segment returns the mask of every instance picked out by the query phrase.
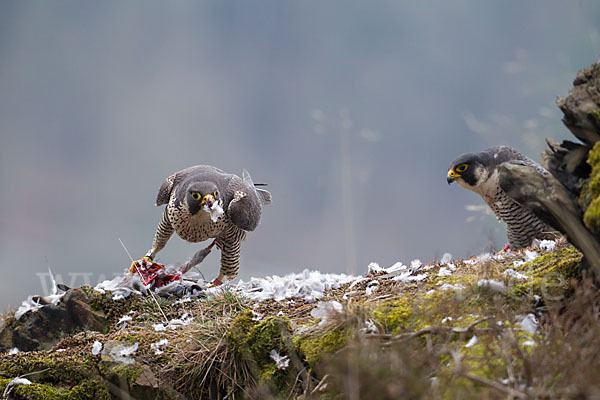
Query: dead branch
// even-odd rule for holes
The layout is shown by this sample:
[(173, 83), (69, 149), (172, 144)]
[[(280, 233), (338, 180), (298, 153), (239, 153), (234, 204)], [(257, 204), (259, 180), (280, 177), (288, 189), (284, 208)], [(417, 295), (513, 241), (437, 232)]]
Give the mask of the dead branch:
[(519, 391), (515, 389), (502, 384), (502, 383), (495, 381), (479, 376), (470, 374), (463, 372), (459, 372), (459, 375), (476, 383), (493, 388), (505, 394), (514, 398), (523, 399), (529, 399), (530, 397), (526, 393)]
[(472, 333), (486, 333), (492, 331), (492, 328), (476, 328), (476, 326), (493, 318), (490, 317), (485, 317), (477, 320), (468, 326), (464, 327), (434, 326), (430, 326), (414, 332), (407, 332), (396, 335), (376, 334), (367, 334), (365, 337), (375, 339), (385, 339), (391, 342), (405, 341), (420, 336), (433, 334), (454, 333), (459, 334)]

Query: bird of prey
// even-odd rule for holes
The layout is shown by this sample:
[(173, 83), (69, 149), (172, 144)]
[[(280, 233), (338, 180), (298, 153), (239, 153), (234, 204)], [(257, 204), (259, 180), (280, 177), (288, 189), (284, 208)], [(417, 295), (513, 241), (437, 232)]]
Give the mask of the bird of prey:
[(534, 238), (542, 239), (555, 236), (552, 228), (550, 228), (529, 209), (523, 206), (513, 199), (500, 186), (498, 167), (503, 163), (517, 164), (532, 167), (543, 176), (550, 173), (534, 161), (508, 146), (500, 146), (473, 153), (465, 153), (454, 160), (451, 164), (447, 173), (447, 179), (448, 185), (456, 181), (459, 185), (480, 195), (487, 204), (493, 211), (497, 218), (505, 223), (507, 227), (507, 235), (510, 247), (515, 250), (530, 246)]
[[(206, 256), (214, 244), (221, 250), (221, 263), (219, 276), (213, 282), (219, 286), (226, 276), (230, 281), (238, 275), (240, 260), (240, 244), (245, 239), (247, 231), (252, 231), (258, 226), (261, 216), (262, 206), (271, 202), (271, 193), (256, 187), (247, 171), (243, 170), (242, 177), (227, 173), (215, 167), (206, 165), (197, 165), (177, 172), (168, 177), (160, 187), (156, 201), (157, 206), (167, 204), (156, 231), (152, 247), (141, 260), (133, 262), (129, 272), (134, 272), (141, 262), (151, 262), (159, 251), (163, 249), (174, 232), (188, 242), (199, 242), (214, 238), (213, 243), (203, 251)], [(198, 263), (198, 253), (188, 264), (188, 269)]]

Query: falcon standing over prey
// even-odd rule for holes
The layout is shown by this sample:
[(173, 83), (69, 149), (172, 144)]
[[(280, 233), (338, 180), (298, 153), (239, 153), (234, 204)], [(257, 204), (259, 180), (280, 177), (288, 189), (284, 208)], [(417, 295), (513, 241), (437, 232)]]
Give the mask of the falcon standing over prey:
[(220, 285), (224, 277), (232, 280), (238, 275), (240, 260), (240, 244), (245, 239), (247, 231), (253, 231), (259, 224), (262, 206), (271, 202), (271, 195), (268, 191), (256, 188), (248, 172), (244, 169), (241, 178), (236, 175), (227, 173), (215, 167), (206, 165), (197, 165), (177, 172), (167, 178), (158, 191), (156, 206), (167, 204), (155, 234), (152, 247), (141, 260), (133, 262), (129, 272), (134, 272), (138, 263), (152, 261), (157, 253), (164, 248), (174, 231), (183, 239), (190, 242), (200, 242), (211, 238), (215, 239), (199, 258), (202, 251), (198, 252), (187, 265), (187, 270), (200, 262), (215, 244), (221, 251), (221, 264), (219, 276), (213, 283)]
[(447, 184), (457, 181), (459, 185), (480, 195), (487, 204), (491, 208), (498, 219), (507, 224), (507, 235), (510, 247), (514, 250), (520, 249), (531, 245), (533, 239), (555, 237), (554, 229), (550, 228), (529, 209), (524, 207), (514, 200), (500, 187), (498, 166), (504, 162), (532, 167), (542, 175), (550, 173), (536, 162), (507, 146), (498, 146), (474, 153), (465, 153), (452, 162), (447, 173)]

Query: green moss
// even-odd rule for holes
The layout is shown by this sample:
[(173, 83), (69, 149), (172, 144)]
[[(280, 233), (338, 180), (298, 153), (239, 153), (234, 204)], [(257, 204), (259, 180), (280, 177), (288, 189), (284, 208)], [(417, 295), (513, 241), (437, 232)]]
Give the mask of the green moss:
[(245, 311), (233, 320), (231, 324), (227, 335), (227, 339), (231, 346), (235, 349), (242, 349), (246, 343), (248, 334), (252, 328), (256, 323), (253, 319), (255, 317), (251, 311)]
[(249, 365), (250, 369), (258, 379), (259, 384), (267, 385), (273, 392), (280, 394), (289, 391), (289, 387), (294, 383), (295, 376), (290, 367), (281, 370), (277, 369), (274, 361), (270, 357), (271, 350), (275, 350), (282, 356), (290, 354), (294, 349), (291, 343), (291, 328), (289, 320), (285, 317), (269, 317), (259, 322), (252, 320), (254, 316), (251, 311), (246, 311), (236, 318), (233, 322), (227, 336), (227, 340), (241, 360)]
[[(113, 293), (109, 291), (105, 293), (100, 293), (88, 287), (82, 287), (88, 297), (91, 310), (104, 312), (106, 319), (112, 323), (117, 321), (118, 319), (131, 310), (135, 310), (148, 317), (155, 317), (155, 312), (143, 312), (146, 298), (137, 294), (133, 293), (128, 297), (120, 300), (113, 300)], [(150, 311), (154, 310), (146, 310)]]
[(396, 334), (407, 328), (412, 312), (412, 307), (408, 300), (403, 298), (404, 299), (389, 301), (384, 303), (376, 307), (373, 311), (373, 318), (377, 324), (383, 327), (385, 331)]
[(594, 233), (600, 232), (600, 150), (600, 141), (594, 145), (594, 147), (589, 151), (587, 163), (591, 166), (592, 169), (589, 182), (585, 186), (580, 197), (580, 201), (586, 210), (584, 214), (584, 224)]
[(594, 120), (595, 124), (599, 127), (600, 127), (600, 112), (598, 111), (590, 111), (590, 114)]
[(503, 377), (506, 373), (507, 367), (505, 358), (501, 356), (502, 351), (500, 342), (494, 338), (488, 336), (484, 337), (478, 337), (478, 342), (469, 347), (462, 346), (461, 353), (463, 357), (462, 362), (464, 366), (473, 374), (488, 378), (492, 378)]
[(522, 265), (517, 270), (531, 277), (527, 282), (515, 285), (512, 289), (512, 293), (519, 296), (528, 293), (528, 294), (541, 296), (547, 300), (555, 300), (564, 297), (568, 292), (572, 288), (568, 279), (579, 276), (579, 266), (582, 256), (574, 247), (570, 246), (556, 252), (548, 253)]
[(318, 363), (325, 355), (335, 353), (346, 345), (350, 337), (353, 336), (351, 330), (339, 327), (332, 329), (324, 333), (319, 333), (297, 336), (294, 339), (294, 344), (304, 356), (306, 361), (312, 369)]
[(584, 223), (592, 232), (596, 233), (600, 232), (600, 198), (596, 197), (591, 202), (588, 206), (586, 211), (584, 214)]
[(125, 380), (131, 385), (136, 382), (139, 377), (143, 371), (143, 367), (139, 364), (123, 365), (118, 365), (110, 363), (101, 363), (99, 367), (101, 372), (102, 376), (114, 382), (119, 382)]
[(500, 294), (481, 288), (471, 282), (475, 279), (471, 276), (455, 274), (451, 280), (453, 285), (460, 284), (466, 288), (462, 290), (436, 290), (431, 293), (426, 288), (417, 293), (402, 293), (399, 298), (383, 303), (375, 307), (370, 318), (380, 327), (381, 333), (390, 333), (395, 335), (407, 331), (415, 331), (431, 325), (439, 325), (444, 318), (451, 317), (456, 321), (459, 317), (462, 325), (467, 325), (477, 319), (471, 315), (480, 314), (493, 307), (494, 297)]
[[(60, 387), (56, 387), (49, 384), (39, 383), (35, 382), (30, 385), (21, 385), (15, 386), (12, 390), (13, 398), (31, 400), (52, 400), (56, 399), (69, 400), (86, 400), (90, 399), (99, 400), (109, 400), (111, 397), (104, 385), (98, 380), (86, 380), (71, 388)], [(0, 392), (3, 392), (12, 379), (0, 379)]]
[(35, 400), (49, 400), (60, 399), (64, 398), (65, 391), (61, 390), (49, 385), (43, 384), (33, 383), (30, 385), (20, 385), (15, 387), (12, 391), (15, 397), (20, 399)]
[(111, 395), (103, 384), (99, 381), (85, 381), (80, 384), (70, 389), (68, 393), (63, 397), (66, 400), (84, 400), (88, 399), (101, 400), (107, 400), (111, 399)]
[(13, 357), (8, 356), (0, 359), (0, 373), (7, 376), (21, 376), (33, 372), (47, 370), (37, 375), (39, 379), (47, 381), (76, 383), (89, 378), (94, 375), (96, 365), (95, 360), (87, 357), (79, 357), (57, 353), (30, 352), (23, 356)]

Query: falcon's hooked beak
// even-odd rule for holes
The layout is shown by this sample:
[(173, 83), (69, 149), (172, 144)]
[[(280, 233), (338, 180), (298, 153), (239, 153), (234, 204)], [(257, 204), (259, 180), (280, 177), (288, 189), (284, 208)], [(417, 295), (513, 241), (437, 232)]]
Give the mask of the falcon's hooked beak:
[(455, 180), (461, 176), (461, 175), (457, 173), (452, 169), (450, 169), (447, 174), (447, 182), (449, 185), (455, 181)]
[(201, 207), (205, 205), (205, 204), (209, 207), (207, 208), (212, 208), (212, 207), (215, 202), (215, 200), (212, 194), (207, 194), (205, 195), (204, 195), (200, 204)]

